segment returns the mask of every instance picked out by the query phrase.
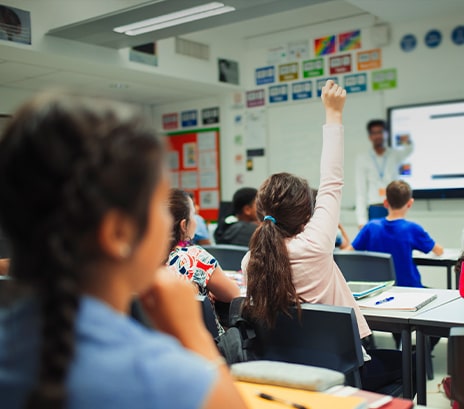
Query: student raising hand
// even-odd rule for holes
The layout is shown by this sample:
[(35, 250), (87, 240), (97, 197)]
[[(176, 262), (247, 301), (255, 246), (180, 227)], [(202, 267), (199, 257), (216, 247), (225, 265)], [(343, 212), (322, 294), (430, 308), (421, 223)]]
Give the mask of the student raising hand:
[(326, 114), (326, 124), (342, 124), (342, 113), (345, 102), (346, 96), (346, 90), (340, 86), (336, 84), (333, 80), (327, 80), (326, 85), (322, 89), (321, 97), (325, 108)]

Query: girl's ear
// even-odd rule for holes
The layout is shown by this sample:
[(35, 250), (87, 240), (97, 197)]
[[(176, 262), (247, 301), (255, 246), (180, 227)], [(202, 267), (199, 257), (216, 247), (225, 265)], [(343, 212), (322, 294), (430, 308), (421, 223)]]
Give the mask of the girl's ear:
[(182, 219), (179, 225), (182, 232), (182, 238), (183, 240), (186, 236), (187, 228), (188, 224), (186, 219)]
[(123, 259), (129, 257), (132, 251), (132, 247), (136, 237), (136, 226), (131, 218), (119, 211), (115, 210), (111, 210), (104, 215), (97, 232), (97, 240), (102, 252), (112, 258), (119, 259)]

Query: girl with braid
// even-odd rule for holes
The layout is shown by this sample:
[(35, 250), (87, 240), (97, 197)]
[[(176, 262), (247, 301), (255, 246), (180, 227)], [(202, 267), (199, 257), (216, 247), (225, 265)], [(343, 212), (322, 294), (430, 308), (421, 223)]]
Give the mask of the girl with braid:
[[(0, 223), (11, 243), (10, 287), (0, 294), (0, 405), (2, 409), (39, 408), (55, 409), (128, 408), (243, 408), (244, 404), (239, 395), (210, 335), (203, 324), (200, 308), (190, 284), (182, 282), (160, 268), (168, 251), (172, 219), (167, 206), (169, 189), (163, 146), (143, 119), (128, 107), (67, 96), (47, 94), (36, 97), (24, 105), (13, 117), (0, 140)], [(133, 294), (138, 294), (156, 330), (146, 329), (127, 316)]]
[[(258, 218), (263, 221), (252, 236), (249, 251), (242, 261), (242, 269), (247, 277), (247, 294), (244, 303), (244, 315), (254, 321), (273, 327), (278, 313), (288, 313), (291, 305), (299, 306), (301, 302), (316, 303), (352, 307), (355, 312), (361, 339), (372, 334), (340, 271), (333, 259), (333, 249), (339, 223), (341, 197), (343, 182), (343, 161), (344, 129), (342, 123), (342, 113), (346, 96), (346, 91), (329, 79), (322, 90), (322, 98), (326, 116), (326, 123), (323, 127), (323, 144), (320, 168), (321, 179), (315, 202), (307, 181), (291, 174), (283, 173), (271, 175), (259, 188), (256, 200)], [(364, 351), (365, 363), (362, 368), (363, 389), (376, 390), (401, 378), (401, 351), (380, 351), (374, 350), (371, 356)]]

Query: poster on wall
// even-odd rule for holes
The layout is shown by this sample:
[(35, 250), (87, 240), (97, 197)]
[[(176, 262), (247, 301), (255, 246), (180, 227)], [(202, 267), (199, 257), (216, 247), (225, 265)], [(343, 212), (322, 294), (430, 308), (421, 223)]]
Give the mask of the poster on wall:
[(287, 47), (285, 45), (281, 45), (281, 46), (274, 47), (267, 50), (267, 63), (270, 65), (282, 63), (286, 61), (287, 61), (287, 57), (288, 53)]
[(2, 40), (25, 44), (31, 44), (31, 23), (30, 12), (28, 11), (0, 4), (0, 40)]
[(249, 108), (261, 106), (265, 105), (265, 93), (264, 89), (257, 89), (259, 90), (247, 91), (246, 94), (246, 100), (247, 108)]
[(372, 89), (377, 91), (378, 90), (391, 89), (397, 87), (397, 69), (384, 69), (386, 70), (372, 71)]
[(197, 126), (198, 122), (198, 114), (197, 110), (187, 110), (189, 111), (185, 111), (181, 112), (181, 126), (184, 127), (190, 127)]
[(275, 82), (275, 67), (273, 66), (267, 66), (265, 67), (257, 68), (255, 71), (255, 77), (256, 85), (261, 85)]
[(354, 30), (356, 31), (352, 31), (344, 33), (339, 34), (338, 37), (339, 51), (343, 52), (344, 51), (354, 50), (357, 49), (361, 48), (361, 31), (359, 30)]
[(202, 109), (201, 113), (202, 115), (202, 124), (205, 125), (211, 124), (215, 124), (219, 123), (219, 107), (211, 107), (213, 108), (208, 108)]
[(222, 59), (218, 59), (218, 77), (220, 82), (238, 85), (239, 83), (239, 67), (238, 62), (232, 60), (226, 59), (220, 58)]
[(315, 59), (307, 60), (303, 62), (303, 78), (308, 78), (320, 76), (324, 75), (324, 59), (322, 58), (317, 58)]
[(177, 187), (193, 194), (195, 203), (199, 203), (200, 207), (200, 215), (208, 221), (216, 221), (218, 216), (220, 182), (219, 167), (219, 129), (210, 129), (180, 132), (168, 135), (170, 151), (168, 155), (168, 160), (171, 177), (171, 183), (173, 187)]
[(382, 64), (381, 57), (381, 49), (377, 48), (378, 49), (374, 49), (360, 52), (357, 53), (357, 67), (358, 71), (380, 68)]
[(269, 87), (269, 102), (272, 103), (284, 102), (288, 100), (288, 85), (286, 84), (281, 84), (283, 85), (278, 85)]
[(294, 83), (292, 85), (292, 99), (295, 100), (299, 100), (312, 98), (312, 81), (302, 81), (304, 82), (300, 82)]
[(363, 92), (367, 91), (367, 74), (365, 73), (362, 73), (358, 74), (346, 75), (344, 78), (344, 89), (345, 87), (347, 93), (352, 93)]
[(168, 113), (162, 115), (162, 125), (163, 129), (168, 130), (177, 129), (179, 125), (178, 120), (178, 113)]
[(333, 36), (328, 36), (319, 38), (314, 40), (314, 54), (315, 56), (319, 56), (336, 53), (335, 52), (335, 39), (336, 39), (335, 35), (331, 35)]
[(332, 57), (329, 58), (329, 71), (331, 75), (351, 72), (352, 70), (352, 61), (351, 54), (347, 54), (343, 55), (340, 55)]
[(295, 63), (291, 63), (279, 65), (278, 69), (279, 75), (279, 81), (283, 82), (286, 81), (292, 81), (298, 79), (298, 62), (293, 62)]
[(309, 58), (309, 42), (305, 40), (301, 40), (303, 41), (292, 42), (288, 44), (288, 60), (291, 61), (299, 60), (305, 58)]

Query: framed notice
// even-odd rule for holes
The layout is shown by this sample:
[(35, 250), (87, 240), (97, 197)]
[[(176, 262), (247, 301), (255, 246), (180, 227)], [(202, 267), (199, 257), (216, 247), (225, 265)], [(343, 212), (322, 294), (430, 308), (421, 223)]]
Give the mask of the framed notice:
[(358, 71), (373, 69), (380, 68), (382, 63), (381, 56), (381, 49), (377, 48), (371, 50), (359, 52), (357, 54), (357, 67)]
[(200, 205), (200, 214), (206, 221), (216, 221), (218, 217), (220, 190), (219, 135), (219, 128), (211, 128), (207, 129), (195, 130), (181, 132), (177, 132), (168, 134), (168, 144), (170, 151), (168, 155), (172, 187), (176, 187), (193, 194), (195, 202)]

